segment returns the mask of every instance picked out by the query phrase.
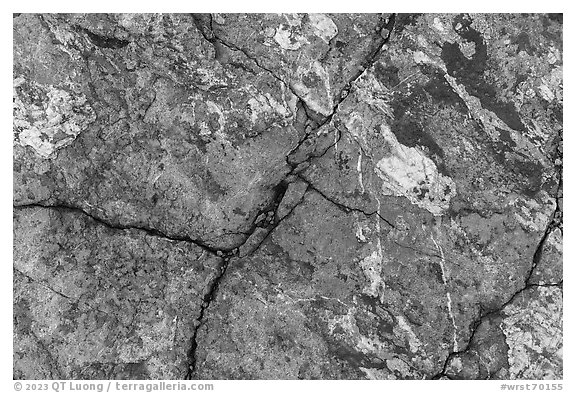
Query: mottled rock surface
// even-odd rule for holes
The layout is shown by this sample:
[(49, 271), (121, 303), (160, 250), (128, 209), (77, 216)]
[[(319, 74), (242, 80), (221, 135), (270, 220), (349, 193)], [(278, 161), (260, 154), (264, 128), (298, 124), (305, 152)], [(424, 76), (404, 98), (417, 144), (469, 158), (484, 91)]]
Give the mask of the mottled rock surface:
[(562, 221), (563, 43), (561, 15), (517, 14), (232, 14), (19, 14), (14, 19), (14, 377), (21, 379), (114, 378), (139, 379), (562, 379)]
[(72, 209), (16, 208), (14, 218), (14, 315), (15, 321), (14, 340), (15, 378), (81, 379), (124, 378), (179, 378), (187, 372), (190, 332), (199, 317), (206, 289), (217, 276), (223, 260), (194, 245), (180, 241), (172, 241), (138, 230), (115, 230)]

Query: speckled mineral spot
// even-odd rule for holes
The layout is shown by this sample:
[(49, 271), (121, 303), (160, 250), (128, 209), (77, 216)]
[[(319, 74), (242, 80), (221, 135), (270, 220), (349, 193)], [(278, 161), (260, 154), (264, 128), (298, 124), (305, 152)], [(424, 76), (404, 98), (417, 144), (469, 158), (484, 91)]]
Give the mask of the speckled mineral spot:
[[(14, 117), (13, 121), (15, 132), (15, 137), (22, 146), (30, 146), (36, 153), (45, 158), (49, 157), (57, 150), (71, 144), (80, 133), (89, 127), (90, 123), (94, 122), (96, 118), (94, 111), (88, 103), (84, 94), (77, 94), (51, 86), (47, 88), (26, 80), (22, 76), (14, 79)], [(32, 97), (24, 94), (32, 94), (39, 99), (32, 102), (25, 102)]]
[(314, 34), (321, 38), (324, 42), (328, 44), (332, 38), (334, 38), (338, 33), (338, 29), (336, 25), (330, 18), (323, 14), (310, 14), (309, 19), (314, 31)]

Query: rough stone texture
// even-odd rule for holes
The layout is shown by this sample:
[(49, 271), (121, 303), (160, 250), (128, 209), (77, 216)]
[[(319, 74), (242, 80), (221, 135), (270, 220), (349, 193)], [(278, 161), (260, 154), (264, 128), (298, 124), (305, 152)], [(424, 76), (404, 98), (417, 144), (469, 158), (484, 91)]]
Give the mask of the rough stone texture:
[(562, 366), (562, 290), (554, 286), (535, 286), (527, 289), (499, 312), (483, 321), (467, 351), (452, 358), (448, 364), (446, 374), (454, 378), (465, 379), (487, 379), (491, 378), (508, 379), (554, 379), (560, 377), (558, 371)]
[(407, 379), (562, 379), (562, 112), (562, 15), (428, 14), (169, 15), (136, 14), (19, 15), (14, 16), (14, 378)]
[(187, 372), (190, 334), (199, 316), (206, 289), (217, 276), (222, 260), (189, 243), (156, 237), (143, 231), (113, 229), (76, 211), (32, 207), (15, 209), (14, 218), (14, 315), (15, 321), (14, 342), (15, 377), (31, 379), (47, 378), (51, 379), (156, 378), (179, 378)]
[(214, 47), (204, 39), (196, 27), (192, 16), (131, 15), (85, 16), (21, 15), (14, 20), (15, 88), (15, 200), (16, 204), (35, 203), (66, 204), (81, 208), (91, 214), (121, 225), (152, 227), (172, 236), (183, 236), (214, 246), (232, 249), (245, 237), (256, 214), (274, 195), (273, 188), (290, 169), (283, 158), (298, 140), (298, 131), (295, 127), (296, 98), (283, 84), (267, 73), (262, 73), (249, 62), (226, 66), (216, 60)]

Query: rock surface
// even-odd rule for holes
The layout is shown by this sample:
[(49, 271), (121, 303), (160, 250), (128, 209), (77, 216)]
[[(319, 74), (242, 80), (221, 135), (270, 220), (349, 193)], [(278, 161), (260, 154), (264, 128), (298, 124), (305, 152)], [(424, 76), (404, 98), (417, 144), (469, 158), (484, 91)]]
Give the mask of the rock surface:
[(19, 14), (14, 18), (14, 377), (20, 379), (119, 378), (136, 379), (562, 379), (562, 113), (562, 16), (533, 14), (291, 14), (287, 15), (201, 14)]
[(72, 209), (16, 208), (14, 218), (14, 316), (15, 320), (14, 341), (15, 378), (80, 379), (128, 378), (147, 379), (162, 379), (179, 378), (187, 373), (190, 332), (197, 324), (206, 290), (218, 275), (222, 260), (203, 249), (185, 242), (168, 240), (139, 230), (115, 230)]

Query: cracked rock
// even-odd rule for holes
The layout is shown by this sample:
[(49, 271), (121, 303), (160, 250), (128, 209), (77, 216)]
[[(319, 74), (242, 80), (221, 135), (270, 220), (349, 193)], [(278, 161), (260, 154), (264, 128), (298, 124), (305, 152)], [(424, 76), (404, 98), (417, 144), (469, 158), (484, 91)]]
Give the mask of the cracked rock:
[(14, 377), (20, 379), (179, 379), (189, 367), (187, 351), (191, 335), (200, 315), (200, 308), (207, 285), (217, 277), (221, 260), (192, 244), (159, 238), (137, 230), (120, 230), (107, 227), (80, 213), (66, 210), (33, 207), (15, 209), (14, 221)]
[(562, 376), (558, 371), (562, 366), (562, 289), (557, 287), (532, 287), (525, 291), (497, 314), (486, 320), (478, 330), (471, 345), (465, 353), (458, 355), (451, 360), (446, 373), (450, 377), (460, 379), (528, 379), (534, 380), (556, 379)]
[(14, 379), (562, 379), (563, 215), (563, 37), (561, 16), (538, 14), (18, 14), (13, 18), (14, 322)]

